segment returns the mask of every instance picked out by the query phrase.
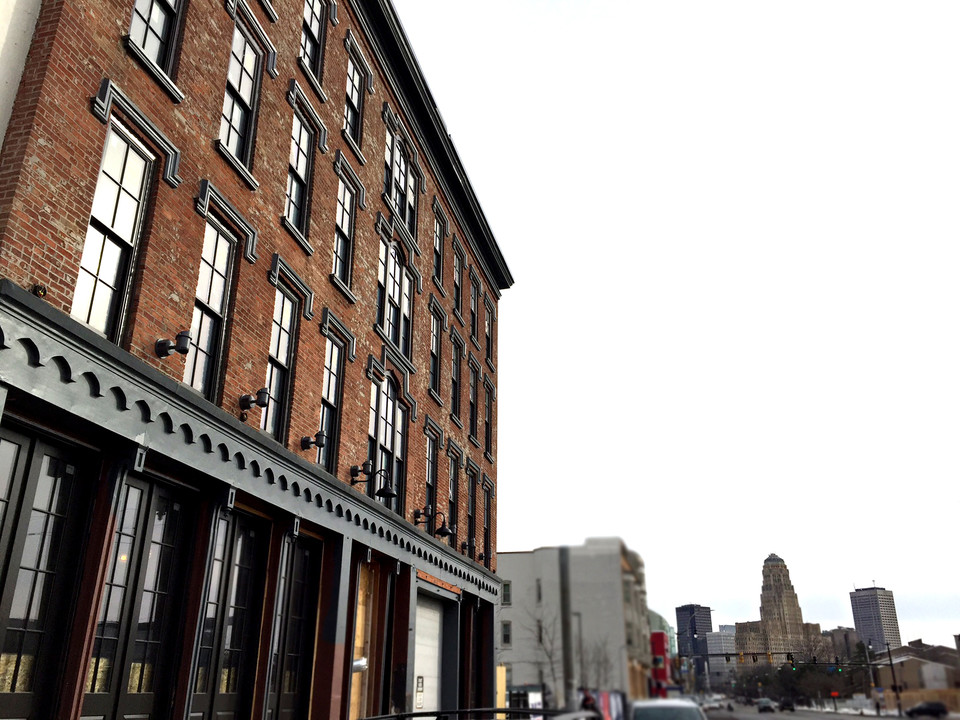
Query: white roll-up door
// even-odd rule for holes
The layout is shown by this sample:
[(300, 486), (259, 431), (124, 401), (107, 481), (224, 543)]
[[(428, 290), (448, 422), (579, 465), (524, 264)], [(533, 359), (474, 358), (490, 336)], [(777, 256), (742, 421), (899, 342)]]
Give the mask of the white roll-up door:
[(440, 683), (442, 616), (442, 605), (439, 601), (421, 596), (417, 598), (416, 619), (416, 632), (414, 670), (414, 711), (440, 709)]

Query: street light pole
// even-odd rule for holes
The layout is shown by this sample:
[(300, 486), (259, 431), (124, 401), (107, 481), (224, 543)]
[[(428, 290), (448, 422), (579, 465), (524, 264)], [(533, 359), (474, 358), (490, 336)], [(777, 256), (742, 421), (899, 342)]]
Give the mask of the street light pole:
[(886, 646), (888, 654), (888, 659), (890, 667), (893, 688), (896, 696), (897, 703), (898, 717), (902, 717), (902, 710), (900, 694), (896, 679), (890, 646), (890, 645), (887, 641)]
[(578, 624), (578, 642), (579, 664), (580, 677), (579, 678), (579, 686), (585, 690), (587, 687), (585, 673), (584, 657), (583, 652), (582, 619), (582, 613), (579, 611), (572, 611), (571, 615), (575, 616)]

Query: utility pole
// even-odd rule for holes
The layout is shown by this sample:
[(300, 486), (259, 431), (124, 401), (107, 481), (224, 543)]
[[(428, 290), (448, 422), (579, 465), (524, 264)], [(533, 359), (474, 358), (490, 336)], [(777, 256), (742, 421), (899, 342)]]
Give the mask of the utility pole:
[(890, 667), (892, 683), (896, 698), (898, 714), (898, 717), (902, 717), (902, 709), (899, 688), (894, 670), (894, 666), (892, 660), (892, 655), (889, 642), (886, 646), (888, 654), (888, 659)]

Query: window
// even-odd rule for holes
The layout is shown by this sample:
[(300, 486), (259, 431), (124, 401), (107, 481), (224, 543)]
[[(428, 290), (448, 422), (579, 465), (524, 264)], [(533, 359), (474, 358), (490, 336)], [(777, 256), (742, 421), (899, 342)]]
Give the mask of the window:
[(225, 150), (244, 166), (251, 166), (256, 107), (261, 59), (260, 51), (237, 24), (234, 34), (222, 112), (219, 139), (221, 146)]
[(384, 159), (384, 192), (400, 221), (415, 238), (416, 236), (417, 184), (412, 163), (411, 149), (406, 139), (388, 126), (386, 132), (386, 139)]
[(454, 285), (453, 294), (454, 310), (458, 316), (462, 316), (462, 295), (463, 277), (464, 259), (461, 253), (455, 249), (454, 256)]
[(279, 284), (276, 289), (270, 347), (265, 386), (269, 391), (269, 403), (263, 410), (261, 416), (261, 428), (276, 439), (281, 441), (286, 426), (294, 350), (297, 303), (292, 294)]
[(433, 277), (442, 288), (443, 272), (443, 255), (444, 225), (439, 215), (435, 216), (434, 231), (433, 258)]
[(269, 541), (269, 530), (244, 514), (223, 512), (217, 517), (212, 546), (213, 552), (202, 610), (199, 645), (193, 673), (193, 693), (190, 712), (195, 717), (242, 717), (250, 712), (258, 652), (259, 623), (265, 579), (265, 556)]
[(175, 602), (185, 591), (189, 555), (192, 550), (192, 499), (182, 491), (128, 476), (120, 491), (110, 556), (85, 684), (83, 715), (126, 717), (143, 714), (150, 716), (171, 702), (180, 647), (164, 641), (178, 630), (183, 603)]
[(540, 578), (536, 578), (535, 587), (535, 595), (536, 603), (539, 604), (542, 602), (542, 583)]
[(67, 650), (68, 625), (84, 540), (84, 520), (89, 508), (88, 493), (92, 479), (80, 476), (76, 460), (51, 447), (3, 429), (0, 433), (0, 539), (3, 549), (0, 559), (0, 633), (3, 643), (0, 653), (0, 707), (5, 717), (53, 717), (57, 693), (52, 691), (63, 686), (58, 669)]
[(485, 384), (484, 391), (485, 396), (484, 435), (484, 449), (487, 456), (492, 456), (493, 428), (492, 430), (493, 416), (493, 392), (491, 387)]
[(300, 56), (306, 69), (312, 74), (315, 80), (320, 81), (321, 75), (325, 33), (325, 5), (324, 0), (304, 0), (304, 6)]
[(510, 647), (512, 644), (512, 621), (501, 621), (501, 647)]
[(470, 318), (470, 331), (471, 339), (476, 343), (478, 336), (479, 293), (479, 288), (475, 279), (471, 276), (470, 291)]
[[(438, 510), (436, 493), (438, 456), (438, 438), (429, 431), (426, 436), (426, 474), (425, 497), (425, 505), (430, 508), (430, 512), (434, 513)], [(436, 527), (435, 515), (427, 518), (426, 529), (428, 533), (432, 535)]]
[(213, 400), (218, 379), (218, 365), (222, 351), (226, 318), (229, 303), (230, 281), (229, 277), (234, 249), (234, 239), (209, 222), (206, 226), (196, 293), (189, 350), (185, 361), (184, 382), (196, 389), (207, 399)]
[(116, 342), (121, 332), (123, 310), (126, 304), (133, 264), (132, 259), (140, 233), (150, 167), (153, 158), (137, 142), (113, 125), (108, 132), (80, 265), (71, 312), (73, 316)]
[(483, 526), (483, 563), (485, 567), (490, 568), (492, 560), (491, 556), (492, 548), (491, 526), (492, 502), (491, 490), (487, 487), (484, 487), (483, 492), (484, 511)]
[(448, 499), (447, 521), (448, 527), (452, 533), (449, 537), (450, 547), (457, 548), (457, 530), (459, 507), (459, 489), (460, 457), (450, 453), (449, 472)]
[(440, 384), (440, 372), (442, 331), (443, 319), (433, 312), (431, 314), (430, 368), (429, 385), (430, 389), (437, 397), (439, 402)]
[(502, 605), (507, 606), (512, 605), (512, 586), (510, 581), (504, 581), (502, 587)]
[(347, 80), (343, 130), (347, 137), (359, 147), (361, 140), (364, 76), (359, 65), (352, 54), (348, 54), (347, 71)]
[(368, 447), (368, 457), (373, 463), (376, 474), (366, 483), (368, 495), (375, 497), (376, 491), (389, 482), (397, 494), (397, 498), (383, 498), (382, 502), (396, 512), (400, 513), (403, 506), (403, 492), (405, 475), (406, 429), (407, 408), (398, 399), (397, 385), (391, 377), (386, 377), (381, 383), (372, 383), (371, 390)]
[(324, 445), (318, 449), (318, 463), (331, 473), (335, 472), (339, 437), (341, 391), (344, 347), (340, 340), (328, 335), (326, 347), (320, 421), (320, 430), (324, 438)]
[(303, 236), (307, 236), (307, 211), (312, 163), (313, 133), (297, 112), (294, 112), (292, 127), (284, 219)]
[(332, 275), (345, 285), (349, 287), (353, 240), (355, 205), (355, 195), (353, 189), (341, 179), (339, 181)]
[(476, 470), (468, 466), (467, 472), (468, 484), (467, 513), (467, 554), (472, 560), (475, 556), (476, 538), (476, 508), (478, 479)]
[(489, 366), (493, 364), (493, 334), (494, 314), (493, 309), (489, 304), (485, 303), (485, 358)]
[(396, 244), (381, 241), (379, 263), (377, 309), (377, 324), (383, 331), (387, 339), (397, 347), (405, 357), (409, 357), (411, 352), (412, 289), (413, 283), (412, 276), (407, 268), (400, 250)]
[(476, 440), (478, 433), (478, 393), (479, 371), (476, 367), (471, 364), (469, 368), (469, 435), (471, 439)]
[(277, 602), (275, 606), (270, 655), (267, 699), (268, 717), (306, 717), (310, 693), (314, 630), (317, 614), (321, 547), (318, 543), (288, 535), (284, 541), (278, 572)]
[(173, 63), (174, 47), (177, 31), (178, 13), (183, 4), (183, 0), (136, 0), (131, 18), (130, 41), (141, 50), (146, 59), (151, 62), (164, 72), (169, 74)]
[(451, 380), (451, 415), (455, 418), (459, 418), (460, 414), (461, 376), (462, 357), (464, 352), (463, 344), (455, 336), (452, 343)]

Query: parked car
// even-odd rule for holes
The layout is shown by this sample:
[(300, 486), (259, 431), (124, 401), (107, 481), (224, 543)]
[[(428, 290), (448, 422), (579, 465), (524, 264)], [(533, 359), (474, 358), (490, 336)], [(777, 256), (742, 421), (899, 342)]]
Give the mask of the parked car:
[(780, 700), (779, 706), (779, 710), (784, 711), (788, 710), (791, 711), (795, 711), (796, 709), (794, 701), (791, 699), (785, 698)]
[(684, 699), (654, 699), (634, 701), (631, 705), (629, 720), (706, 720), (706, 716), (702, 709), (693, 701)]
[(947, 716), (948, 710), (943, 702), (928, 701), (922, 702), (906, 710), (907, 716), (911, 718), (923, 716), (927, 716), (941, 718)]
[(767, 698), (761, 698), (756, 701), (756, 705), (758, 713), (769, 712), (776, 712), (777, 706), (775, 702)]

